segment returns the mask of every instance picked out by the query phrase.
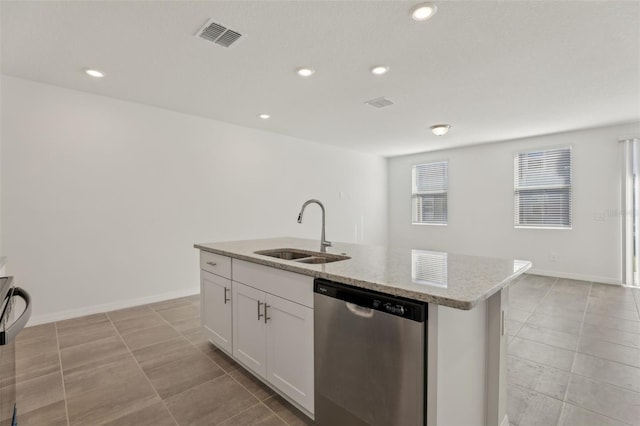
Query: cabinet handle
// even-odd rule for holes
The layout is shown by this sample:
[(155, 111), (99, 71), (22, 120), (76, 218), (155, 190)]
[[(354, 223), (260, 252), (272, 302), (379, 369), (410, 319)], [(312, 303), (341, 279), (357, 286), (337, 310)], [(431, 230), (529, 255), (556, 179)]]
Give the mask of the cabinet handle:
[(229, 290), (229, 288), (225, 287), (224, 288), (224, 304), (225, 304), (230, 301), (230, 298), (227, 297), (227, 294)]
[(262, 304), (262, 302), (261, 301), (257, 301), (257, 311), (258, 319), (259, 321), (262, 317), (264, 315), (260, 313), (260, 308)]
[(267, 309), (271, 306), (265, 303), (264, 306), (264, 323), (266, 324), (268, 320), (272, 319), (267, 315)]
[(209, 261), (207, 262), (206, 263), (211, 266), (215, 266), (218, 264), (216, 263), (211, 261)]

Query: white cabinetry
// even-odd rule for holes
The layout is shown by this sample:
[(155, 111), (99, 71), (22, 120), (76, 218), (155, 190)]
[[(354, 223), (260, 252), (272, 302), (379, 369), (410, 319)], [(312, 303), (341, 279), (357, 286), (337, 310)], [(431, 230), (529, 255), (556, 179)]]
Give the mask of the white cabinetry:
[(252, 287), (233, 282), (233, 319), (235, 326), (233, 331), (234, 341), (233, 356), (262, 378), (266, 378), (266, 326), (264, 318), (265, 293)]
[(200, 255), (201, 281), (201, 319), (204, 331), (208, 338), (219, 347), (228, 353), (232, 354), (232, 324), (231, 297), (231, 258), (201, 251)]
[(229, 353), (232, 353), (232, 329), (231, 288), (231, 280), (210, 273), (203, 270), (201, 272), (201, 312), (202, 324), (207, 337), (219, 347)]
[(298, 304), (279, 297), (267, 294), (266, 299), (268, 320), (266, 333), (267, 337), (267, 380), (312, 413), (314, 409), (314, 375), (313, 324), (313, 309)]
[[(202, 318), (205, 331), (212, 342), (229, 353), (244, 366), (311, 415), (314, 411), (313, 292), (313, 278), (311, 277), (236, 259), (232, 259), (201, 251)], [(215, 274), (226, 274), (226, 277)]]

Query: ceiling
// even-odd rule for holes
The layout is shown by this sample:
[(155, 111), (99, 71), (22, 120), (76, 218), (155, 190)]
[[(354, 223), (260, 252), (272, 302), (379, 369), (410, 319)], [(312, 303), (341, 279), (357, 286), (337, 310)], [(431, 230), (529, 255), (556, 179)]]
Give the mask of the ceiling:
[[(1, 71), (8, 75), (150, 105), (384, 156), (391, 156), (640, 120), (640, 1), (437, 1), (438, 13), (425, 23), (410, 20), (409, 11), (418, 1), (235, 1), (89, 1), (1, 2)], [(193, 35), (209, 18), (243, 34), (239, 41), (227, 49)], [(378, 110), (363, 102), (382, 96), (390, 98), (396, 104)], [(453, 125), (447, 136), (433, 136), (428, 126), (445, 122)], [(307, 79), (295, 75), (295, 67), (311, 65), (317, 72)], [(83, 74), (85, 67), (103, 70), (108, 76), (98, 81)], [(389, 65), (390, 73), (374, 77), (368, 70), (377, 64)], [(271, 114), (269, 121), (258, 118), (259, 112)]]

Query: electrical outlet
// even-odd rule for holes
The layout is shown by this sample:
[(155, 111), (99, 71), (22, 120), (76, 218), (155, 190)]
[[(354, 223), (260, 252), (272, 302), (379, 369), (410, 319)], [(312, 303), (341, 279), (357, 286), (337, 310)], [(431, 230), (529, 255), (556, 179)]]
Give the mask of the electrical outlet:
[(552, 262), (557, 262), (558, 260), (558, 254), (554, 252), (553, 252), (549, 254), (549, 261)]

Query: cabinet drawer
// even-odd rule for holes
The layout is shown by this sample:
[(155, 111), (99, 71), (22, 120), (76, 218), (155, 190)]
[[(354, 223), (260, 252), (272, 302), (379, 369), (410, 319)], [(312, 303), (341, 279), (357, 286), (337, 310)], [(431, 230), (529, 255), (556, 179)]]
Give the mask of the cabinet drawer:
[(204, 251), (200, 250), (200, 268), (211, 273), (227, 278), (231, 279), (231, 259), (228, 257)]
[(274, 268), (240, 260), (234, 258), (233, 267), (233, 280), (250, 286), (260, 290), (283, 298), (308, 307), (313, 308), (313, 277)]

